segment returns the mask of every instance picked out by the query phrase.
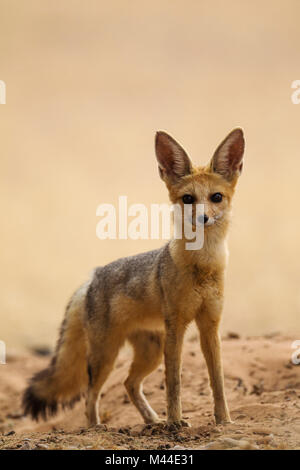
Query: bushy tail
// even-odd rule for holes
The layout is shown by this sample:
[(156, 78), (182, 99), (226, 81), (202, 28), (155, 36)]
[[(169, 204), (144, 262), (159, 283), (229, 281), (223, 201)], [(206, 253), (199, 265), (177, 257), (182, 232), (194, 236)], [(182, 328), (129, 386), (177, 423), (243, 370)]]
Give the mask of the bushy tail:
[(56, 414), (59, 405), (72, 407), (75, 402), (79, 400), (82, 394), (86, 389), (88, 381), (86, 358), (86, 339), (83, 324), (83, 317), (86, 289), (87, 291), (87, 284), (78, 289), (67, 306), (65, 317), (61, 326), (60, 333), (56, 348), (55, 354), (48, 368), (41, 371), (32, 377), (27, 388), (24, 393), (22, 401), (25, 415), (30, 415), (33, 419), (37, 420), (41, 417), (46, 420), (50, 416)]

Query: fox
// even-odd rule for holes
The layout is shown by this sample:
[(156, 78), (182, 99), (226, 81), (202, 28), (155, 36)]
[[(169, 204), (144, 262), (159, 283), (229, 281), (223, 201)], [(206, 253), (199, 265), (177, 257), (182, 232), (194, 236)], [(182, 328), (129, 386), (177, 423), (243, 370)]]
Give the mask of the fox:
[[(206, 166), (194, 166), (185, 150), (176, 140), (164, 131), (157, 131), (155, 138), (155, 149), (160, 177), (166, 185), (171, 203), (180, 205), (183, 210), (187, 203), (192, 209), (191, 224), (195, 230), (203, 228), (203, 244), (201, 249), (187, 250), (185, 234), (180, 238), (173, 238), (160, 248), (140, 254), (122, 258), (95, 269), (90, 279), (78, 288), (67, 305), (54, 355), (48, 367), (33, 376), (23, 394), (22, 402), (24, 413), (36, 421), (40, 418), (45, 420), (57, 413), (59, 407), (73, 406), (82, 396), (86, 396), (86, 414), (88, 426), (100, 425), (100, 392), (113, 367), (121, 347), (128, 341), (133, 349), (133, 358), (125, 385), (128, 395), (146, 424), (163, 422), (149, 404), (143, 392), (143, 380), (158, 367), (164, 357), (167, 412), (166, 425), (180, 427), (190, 425), (182, 417), (181, 394), (181, 355), (184, 336), (188, 325), (194, 321), (199, 331), (200, 343), (207, 367), (214, 403), (214, 413), (216, 424), (230, 423), (231, 419), (225, 395), (220, 335), (219, 330), (224, 298), (224, 279), (228, 258), (227, 238), (231, 217), (233, 197), (238, 179), (242, 171), (245, 143), (243, 129), (235, 128), (219, 145)], [(204, 205), (204, 214), (197, 220), (195, 207), (200, 203)]]

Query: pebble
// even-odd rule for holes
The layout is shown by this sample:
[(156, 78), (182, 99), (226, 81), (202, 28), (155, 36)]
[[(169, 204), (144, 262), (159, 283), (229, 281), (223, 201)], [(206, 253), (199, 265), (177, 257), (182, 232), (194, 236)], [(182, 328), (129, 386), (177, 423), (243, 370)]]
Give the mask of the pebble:
[(260, 448), (256, 445), (248, 441), (243, 439), (239, 440), (231, 438), (229, 438), (223, 437), (225, 438), (221, 438), (216, 441), (209, 442), (209, 443), (203, 446), (198, 447), (197, 450), (214, 450), (233, 449), (238, 450), (236, 449), (242, 450), (240, 449), (249, 450), (256, 450)]
[(189, 450), (191, 449), (183, 446), (178, 445), (174, 445), (176, 446), (170, 448), (170, 450)]
[(21, 448), (23, 450), (29, 450), (31, 449), (30, 445), (28, 441), (24, 442), (24, 443)]
[(270, 430), (263, 428), (256, 428), (251, 431), (255, 434), (264, 435), (269, 435), (271, 434), (271, 430)]
[(38, 443), (36, 446), (36, 449), (46, 450), (50, 448), (49, 447), (47, 444)]

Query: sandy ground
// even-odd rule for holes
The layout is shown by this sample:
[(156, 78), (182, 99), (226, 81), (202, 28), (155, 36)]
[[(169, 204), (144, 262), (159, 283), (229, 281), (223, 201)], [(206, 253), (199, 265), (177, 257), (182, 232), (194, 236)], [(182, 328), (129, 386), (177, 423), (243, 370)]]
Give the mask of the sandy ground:
[[(73, 410), (59, 413), (57, 417), (45, 422), (36, 423), (22, 416), (20, 405), (20, 397), (27, 380), (32, 374), (46, 365), (49, 359), (35, 354), (20, 355), (10, 354), (6, 365), (1, 366), (0, 401), (0, 449), (171, 449), (175, 448), (210, 449), (300, 449), (300, 366), (293, 365), (291, 361), (291, 339), (278, 334), (252, 338), (242, 338), (229, 334), (223, 341), (225, 376), (226, 388), (233, 424), (222, 426), (215, 426), (212, 411), (212, 399), (204, 360), (199, 351), (198, 339), (195, 334), (185, 342), (182, 377), (183, 415), (192, 426), (181, 430), (167, 429), (163, 426), (144, 426), (137, 412), (127, 397), (123, 384), (129, 366), (131, 350), (125, 348), (121, 353), (114, 370), (103, 389), (101, 411), (103, 425), (95, 428), (85, 429), (84, 400), (77, 404)], [(162, 366), (145, 381), (145, 393), (154, 408), (163, 419), (165, 414), (164, 370)]]

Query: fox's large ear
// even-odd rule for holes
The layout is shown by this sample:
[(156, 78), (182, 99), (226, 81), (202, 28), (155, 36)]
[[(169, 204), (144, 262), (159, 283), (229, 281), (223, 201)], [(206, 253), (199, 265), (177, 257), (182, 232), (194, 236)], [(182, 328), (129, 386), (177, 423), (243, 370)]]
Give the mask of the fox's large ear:
[(155, 147), (156, 155), (159, 167), (159, 172), (162, 179), (166, 182), (175, 183), (182, 177), (191, 173), (192, 165), (190, 160), (183, 148), (170, 136), (166, 133), (162, 131), (158, 131), (156, 134), (155, 143)]
[(211, 171), (218, 173), (226, 179), (226, 180), (231, 181), (237, 176), (241, 173), (243, 164), (243, 158), (245, 143), (242, 129), (238, 128), (232, 131), (223, 141), (219, 146), (215, 152), (210, 164)]

